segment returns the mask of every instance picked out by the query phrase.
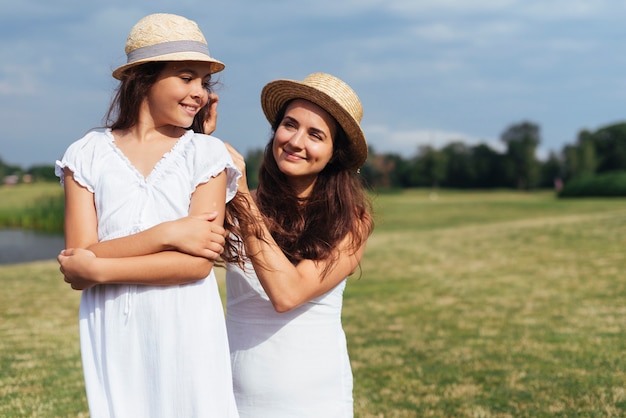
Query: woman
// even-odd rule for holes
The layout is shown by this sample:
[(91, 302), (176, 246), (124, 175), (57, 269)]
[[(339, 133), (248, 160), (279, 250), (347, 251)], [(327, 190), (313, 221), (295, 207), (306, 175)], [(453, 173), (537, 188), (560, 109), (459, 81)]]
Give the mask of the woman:
[[(239, 238), (246, 254), (228, 246), (224, 257), (231, 260), (227, 267), (227, 325), (237, 406), (241, 417), (349, 417), (353, 416), (352, 377), (345, 337), (341, 323), (342, 297), (347, 278), (357, 269), (373, 226), (369, 200), (357, 173), (367, 156), (367, 145), (360, 125), (362, 106), (355, 92), (341, 80), (328, 74), (314, 73), (301, 81), (277, 80), (265, 85), (261, 97), (262, 107), (274, 133), (266, 147), (256, 192), (249, 192), (245, 177), (239, 179), (237, 199), (243, 199), (249, 208), (244, 214), (227, 207), (231, 232)], [(241, 155), (229, 146), (233, 160), (241, 172), (245, 174), (245, 164)], [(233, 261), (238, 258), (246, 261), (245, 266)]]

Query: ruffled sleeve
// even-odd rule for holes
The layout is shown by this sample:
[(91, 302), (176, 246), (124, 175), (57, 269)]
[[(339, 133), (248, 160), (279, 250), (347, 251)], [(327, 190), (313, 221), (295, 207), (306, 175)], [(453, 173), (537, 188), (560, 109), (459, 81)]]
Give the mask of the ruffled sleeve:
[(205, 183), (225, 170), (227, 178), (226, 202), (229, 202), (235, 195), (237, 191), (237, 181), (242, 174), (235, 165), (224, 143), (219, 139), (212, 136), (200, 134), (195, 134), (193, 140), (194, 144), (193, 163), (194, 168), (192, 178), (194, 188), (201, 184)]
[(105, 133), (93, 131), (89, 133), (82, 138), (74, 142), (68, 147), (61, 160), (57, 160), (55, 164), (55, 174), (59, 177), (61, 185), (64, 186), (64, 168), (68, 168), (73, 174), (74, 180), (94, 194), (96, 177), (94, 171), (97, 166), (96, 162), (96, 158), (98, 154), (97, 149), (106, 139), (102, 137)]

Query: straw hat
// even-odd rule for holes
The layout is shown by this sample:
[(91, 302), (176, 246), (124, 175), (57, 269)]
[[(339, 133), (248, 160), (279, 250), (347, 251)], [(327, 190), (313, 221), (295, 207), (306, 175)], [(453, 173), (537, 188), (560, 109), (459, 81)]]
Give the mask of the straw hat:
[(172, 14), (159, 13), (149, 15), (141, 19), (131, 30), (126, 42), (125, 51), (127, 55), (127, 63), (113, 71), (113, 78), (121, 79), (123, 72), (129, 68), (146, 62), (163, 61), (198, 61), (210, 63), (210, 73), (216, 73), (224, 69), (225, 65), (210, 56), (206, 39), (195, 22), (180, 16)]
[(345, 132), (349, 140), (353, 157), (353, 162), (350, 168), (359, 169), (366, 160), (368, 151), (365, 137), (360, 125), (363, 111), (360, 100), (355, 92), (343, 81), (331, 75), (324, 73), (314, 73), (309, 75), (302, 81), (283, 79), (272, 81), (263, 88), (261, 95), (261, 104), (265, 115), (270, 124), (274, 123), (278, 113), (287, 101), (294, 99), (304, 99), (314, 103), (326, 110), (339, 124)]

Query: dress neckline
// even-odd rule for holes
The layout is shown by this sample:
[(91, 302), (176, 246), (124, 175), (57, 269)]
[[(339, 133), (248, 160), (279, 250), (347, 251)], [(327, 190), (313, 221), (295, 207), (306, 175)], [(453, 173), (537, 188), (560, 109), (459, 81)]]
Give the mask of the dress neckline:
[(107, 138), (110, 145), (114, 151), (124, 163), (142, 183), (147, 183), (159, 173), (160, 169), (181, 146), (190, 139), (194, 132), (191, 130), (186, 130), (184, 134), (180, 137), (177, 140), (170, 150), (163, 154), (162, 156), (153, 167), (146, 177), (144, 176), (117, 145), (115, 142), (115, 138), (110, 128), (107, 128), (105, 132)]

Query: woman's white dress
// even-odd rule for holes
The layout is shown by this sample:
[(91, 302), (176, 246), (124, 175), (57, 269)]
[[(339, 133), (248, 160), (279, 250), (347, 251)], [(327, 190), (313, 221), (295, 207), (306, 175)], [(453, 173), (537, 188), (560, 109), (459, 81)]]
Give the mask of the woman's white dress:
[(346, 284), (346, 279), (328, 293), (286, 313), (276, 312), (257, 278), (251, 265), (246, 266), (245, 271), (234, 265), (228, 265), (226, 274), (227, 290), (227, 326), (231, 357), (235, 395), (240, 416), (254, 418), (318, 418), (353, 417), (352, 376), (345, 335), (341, 322), (343, 294)]
[[(206, 279), (189, 284), (169, 286), (101, 285), (83, 291), (80, 306), (79, 321), (81, 350), (87, 395), (91, 417), (164, 417), (236, 417), (224, 313), (215, 277), (213, 271)], [(62, 167), (69, 167), (78, 183), (93, 193), (97, 212), (99, 240), (107, 240), (136, 233), (160, 223), (187, 216), (191, 197), (197, 187), (227, 169), (227, 202), (236, 194), (236, 181), (239, 175), (223, 143), (216, 138), (187, 131), (158, 163), (145, 179), (116, 146), (111, 131), (102, 132), (91, 132), (70, 146), (61, 161), (57, 161), (56, 170), (62, 180)]]

